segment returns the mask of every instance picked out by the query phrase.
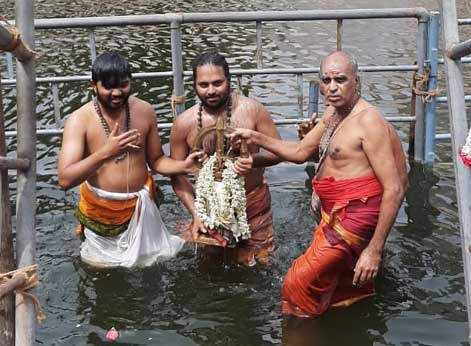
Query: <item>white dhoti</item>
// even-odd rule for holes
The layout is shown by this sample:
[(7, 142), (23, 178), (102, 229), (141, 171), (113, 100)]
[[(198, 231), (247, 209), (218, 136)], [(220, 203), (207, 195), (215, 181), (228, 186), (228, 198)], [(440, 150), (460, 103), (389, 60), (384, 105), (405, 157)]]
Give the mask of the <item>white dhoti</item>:
[(137, 197), (137, 203), (127, 229), (122, 233), (113, 237), (104, 237), (97, 234), (85, 227), (84, 231), (85, 239), (81, 246), (81, 257), (84, 262), (93, 266), (108, 267), (123, 266), (121, 267), (147, 266), (159, 261), (175, 256), (182, 248), (185, 241), (179, 237), (170, 234), (163, 223), (158, 207), (150, 197), (148, 185), (139, 191), (131, 193), (122, 193), (108, 192), (94, 187), (87, 183), (88, 187), (97, 197), (110, 200), (120, 200), (125, 201)]

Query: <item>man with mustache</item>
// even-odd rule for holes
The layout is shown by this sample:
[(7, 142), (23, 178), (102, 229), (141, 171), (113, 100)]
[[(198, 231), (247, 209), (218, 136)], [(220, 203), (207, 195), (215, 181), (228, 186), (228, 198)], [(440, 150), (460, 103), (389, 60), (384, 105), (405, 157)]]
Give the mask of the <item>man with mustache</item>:
[(319, 168), (312, 182), (313, 188), (320, 198), (322, 219), (306, 252), (295, 260), (285, 278), (282, 290), (282, 313), (306, 318), (317, 317), (331, 307), (347, 306), (374, 294), (374, 281), (379, 269), (386, 239), (393, 224), (407, 187), (406, 163), (400, 141), (393, 127), (385, 120), (380, 112), (360, 96), (360, 82), (356, 61), (348, 54), (338, 50), (322, 60), (320, 70), (320, 89), (329, 107), (315, 127), (299, 142), (280, 141), (248, 129), (238, 129), (231, 135), (237, 143), (237, 138), (245, 138), (247, 142), (264, 147), (286, 160), (298, 163), (304, 162), (314, 155), (319, 155)]
[[(175, 118), (170, 137), (171, 157), (178, 160), (185, 158), (191, 152), (191, 147), (200, 130), (215, 124), (218, 118), (224, 117), (225, 123), (231, 127), (242, 127), (255, 130), (274, 138), (280, 138), (275, 125), (269, 113), (259, 102), (235, 92), (231, 92), (230, 83), (231, 77), (226, 59), (219, 53), (206, 52), (197, 57), (193, 63), (194, 90), (201, 101)], [(235, 257), (237, 262), (246, 265), (253, 265), (257, 263), (268, 263), (274, 247), (273, 242), (273, 231), (269, 189), (263, 177), (264, 167), (280, 162), (276, 156), (266, 151), (261, 152), (258, 146), (252, 145), (248, 148), (251, 155), (247, 158), (238, 158), (235, 164), (235, 172), (245, 177), (245, 188), (247, 199), (247, 215), (251, 233), (250, 239), (239, 242), (235, 250)], [(198, 215), (195, 205), (195, 191), (191, 183), (186, 175), (177, 175), (172, 177), (172, 184), (175, 192), (192, 216), (192, 222), (189, 228), (190, 235), (195, 240), (203, 233), (208, 233), (207, 229)], [(203, 142), (203, 148), (206, 153), (211, 154), (215, 151), (214, 139)]]
[(79, 223), (77, 232), (83, 239), (81, 246), (81, 257), (84, 262), (98, 266), (123, 266), (148, 265), (159, 259), (173, 256), (181, 249), (183, 242), (179, 237), (170, 235), (162, 222), (159, 210), (154, 202), (155, 185), (149, 170), (166, 175), (191, 172), (194, 168), (194, 161), (199, 157), (199, 153), (194, 153), (182, 160), (176, 160), (166, 157), (163, 152), (157, 128), (156, 114), (150, 104), (131, 95), (131, 75), (129, 62), (116, 52), (106, 52), (97, 57), (92, 67), (92, 86), (96, 97), (73, 113), (66, 121), (58, 166), (59, 185), (65, 190), (80, 184), (80, 202), (76, 212)]

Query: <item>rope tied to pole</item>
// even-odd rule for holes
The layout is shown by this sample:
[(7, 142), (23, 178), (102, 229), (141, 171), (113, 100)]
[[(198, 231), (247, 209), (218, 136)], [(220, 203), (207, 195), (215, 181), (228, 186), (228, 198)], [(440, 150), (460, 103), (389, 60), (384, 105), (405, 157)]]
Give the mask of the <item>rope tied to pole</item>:
[(19, 304), (23, 303), (25, 298), (30, 298), (35, 307), (38, 321), (40, 322), (44, 320), (45, 316), (38, 300), (32, 293), (26, 292), (36, 287), (39, 283), (37, 271), (37, 265), (32, 265), (26, 267), (20, 268), (16, 270), (1, 274), (0, 275), (0, 300), (5, 295), (13, 291), (17, 294), (21, 295), (23, 299)]
[(11, 52), (15, 50), (20, 45), (21, 41), (21, 35), (17, 28), (9, 23), (5, 17), (4, 16), (0, 16), (0, 21), (5, 23), (5, 28), (11, 33), (13, 37), (11, 41), (6, 45), (1, 45), (0, 43), (0, 50), (8, 52)]
[(171, 106), (173, 117), (175, 117), (178, 115), (176, 109), (176, 105), (179, 104), (184, 104), (186, 100), (186, 96), (184, 95), (179, 96), (172, 94), (171, 99)]
[(421, 97), (423, 102), (427, 103), (431, 102), (433, 98), (437, 96), (443, 91), (440, 87), (432, 90), (427, 91), (428, 82), (430, 78), (430, 71), (426, 68), (423, 73), (415, 72), (413, 76), (413, 82), (412, 89), (414, 94)]
[[(0, 44), (0, 51), (10, 52), (14, 54), (20, 61), (25, 61), (32, 57), (39, 57), (43, 54), (33, 50), (22, 40), (21, 35), (18, 29), (14, 25), (10, 24), (4, 16), (0, 16), (0, 26), (7, 30), (12, 36), (12, 39), (6, 44)], [(2, 27), (2, 21), (4, 25)]]

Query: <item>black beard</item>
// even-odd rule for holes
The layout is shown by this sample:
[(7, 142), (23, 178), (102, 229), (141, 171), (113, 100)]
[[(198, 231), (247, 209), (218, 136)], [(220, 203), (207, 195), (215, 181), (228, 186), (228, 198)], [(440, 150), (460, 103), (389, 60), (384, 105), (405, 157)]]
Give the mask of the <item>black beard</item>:
[(228, 100), (230, 96), (230, 89), (228, 89), (227, 92), (222, 97), (219, 103), (215, 105), (208, 104), (205, 100), (206, 99), (198, 94), (197, 95), (201, 102), (203, 106), (206, 110), (215, 112), (220, 110), (225, 106), (227, 105)]
[(111, 101), (114, 98), (110, 97), (112, 96), (104, 97), (98, 93), (96, 94), (97, 98), (101, 106), (108, 112), (114, 112), (123, 108), (128, 101), (129, 97), (130, 97), (130, 93), (122, 95), (121, 99), (123, 100), (122, 105), (113, 105)]

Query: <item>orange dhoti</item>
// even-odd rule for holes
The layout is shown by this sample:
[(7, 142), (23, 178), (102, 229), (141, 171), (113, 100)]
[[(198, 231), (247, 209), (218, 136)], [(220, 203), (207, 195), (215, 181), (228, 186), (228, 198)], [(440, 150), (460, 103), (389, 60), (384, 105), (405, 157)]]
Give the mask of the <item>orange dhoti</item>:
[(368, 244), (374, 232), (378, 219), (382, 193), (382, 186), (374, 175), (354, 179), (336, 180), (330, 177), (319, 180), (313, 179), (313, 187), (321, 200), (322, 208), (322, 219), (315, 232), (313, 241), (305, 253), (296, 259), (289, 270), (285, 278), (282, 289), (282, 313), (306, 318), (319, 316), (330, 307), (341, 306), (348, 306), (359, 300), (374, 294), (374, 283), (370, 282), (360, 286), (352, 286), (353, 270), (360, 254)]
[(271, 255), (274, 249), (273, 234), (273, 228), (271, 206), (271, 198), (268, 186), (265, 182), (263, 184), (254, 189), (246, 196), (247, 200), (247, 204), (246, 208), (248, 221), (251, 233), (251, 237), (238, 243), (235, 249), (237, 253), (237, 262), (246, 265), (254, 265), (258, 262), (264, 264), (270, 263)]

